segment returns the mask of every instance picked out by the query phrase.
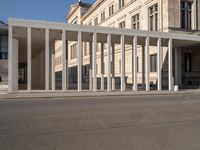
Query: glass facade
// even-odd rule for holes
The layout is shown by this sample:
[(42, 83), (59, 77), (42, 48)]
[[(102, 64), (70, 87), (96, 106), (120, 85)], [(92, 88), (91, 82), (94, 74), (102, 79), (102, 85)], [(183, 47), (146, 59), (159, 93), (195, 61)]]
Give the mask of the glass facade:
[(8, 58), (8, 36), (4, 35), (0, 35), (0, 60), (7, 60)]

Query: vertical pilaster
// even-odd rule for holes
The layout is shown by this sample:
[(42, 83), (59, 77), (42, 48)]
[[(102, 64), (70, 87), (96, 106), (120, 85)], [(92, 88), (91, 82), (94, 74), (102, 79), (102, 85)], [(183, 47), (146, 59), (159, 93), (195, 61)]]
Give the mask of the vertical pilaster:
[(31, 50), (32, 52), (31, 48), (31, 44), (32, 46), (31, 41), (31, 29), (32, 28), (28, 27), (27, 38), (28, 36), (27, 45), (27, 49), (28, 47), (27, 54), (27, 87), (28, 91), (31, 91), (31, 69), (32, 71), (31, 66), (31, 62), (32, 64), (31, 59), (32, 57)]
[(62, 32), (62, 91), (65, 92), (66, 90), (66, 32), (64, 29)]
[(55, 48), (52, 53), (52, 59), (51, 57), (52, 61), (52, 65), (51, 63), (52, 67), (51, 65), (52, 69), (52, 83), (51, 81), (52, 85), (52, 91), (55, 91)]
[(112, 90), (115, 90), (115, 45), (116, 44), (112, 43)]
[(66, 90), (69, 90), (69, 73), (68, 68), (69, 64), (68, 66), (68, 58), (69, 60), (68, 56), (69, 54), (68, 45), (68, 41), (66, 41)]
[(169, 39), (168, 44), (168, 80), (169, 90), (170, 92), (173, 88), (173, 84), (172, 81), (173, 83), (172, 79), (173, 81), (172, 76), (172, 39)]
[(101, 89), (103, 92), (104, 88), (104, 43), (101, 43)]
[(45, 90), (48, 91), (49, 91), (49, 29), (46, 28), (45, 31)]
[(121, 45), (121, 91), (125, 91), (125, 36), (123, 35), (121, 35), (121, 43), (120, 41)]
[(146, 47), (145, 60), (145, 70), (146, 76), (145, 74), (146, 82), (146, 91), (149, 91), (150, 89), (149, 79), (150, 73), (150, 63), (149, 48), (149, 37), (146, 37), (145, 46), (146, 46), (145, 49)]
[(97, 71), (97, 62), (96, 58), (97, 46), (97, 33), (93, 33), (93, 64), (92, 62), (93, 66), (93, 92), (96, 92), (97, 90), (97, 75), (96, 77)]
[(157, 90), (160, 91), (162, 90), (162, 83), (161, 80), (162, 82), (162, 77), (161, 72), (162, 68), (161, 65), (162, 67), (161, 62), (161, 38), (158, 38), (157, 41), (157, 78), (158, 76), (157, 85)]
[(108, 34), (107, 39), (107, 47), (108, 45), (107, 50), (107, 91), (110, 92), (111, 90), (111, 63), (110, 59), (111, 53), (111, 34)]
[(8, 45), (9, 43), (8, 47), (8, 51), (9, 55), (8, 60), (8, 90), (9, 92), (13, 92), (13, 79), (12, 81), (13, 75), (13, 69), (14, 69), (12, 65), (13, 63), (13, 53), (12, 55), (13, 51), (12, 53), (13, 41), (13, 27), (10, 25), (9, 24), (8, 30), (9, 34), (8, 35), (8, 41), (9, 39)]
[(78, 65), (77, 69), (79, 70), (77, 70), (78, 76), (78, 92), (81, 92), (82, 90), (82, 44), (81, 46), (82, 40), (82, 32), (79, 31), (78, 33), (78, 37), (77, 52), (77, 59)]
[(133, 61), (133, 80), (134, 78), (133, 83), (134, 91), (137, 91), (138, 90), (137, 83), (137, 37), (136, 35), (133, 39), (133, 59), (132, 57)]
[(8, 44), (9, 48), (8, 51), (9, 55), (8, 62), (8, 90), (9, 92), (13, 92), (18, 90), (18, 49), (19, 43), (18, 45), (18, 40), (14, 39), (13, 38), (13, 28), (10, 24), (8, 30), (9, 34), (8, 36), (9, 44), (8, 42), (9, 46)]

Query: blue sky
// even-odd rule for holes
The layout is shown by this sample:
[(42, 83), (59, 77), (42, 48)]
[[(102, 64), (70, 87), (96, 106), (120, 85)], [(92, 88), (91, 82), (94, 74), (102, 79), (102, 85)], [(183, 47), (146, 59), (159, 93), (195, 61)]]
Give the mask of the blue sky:
[[(77, 2), (79, 0), (0, 0), (0, 20), (7, 22), (8, 18), (11, 17), (27, 19), (34, 19), (41, 20), (56, 21), (63, 22), (67, 21), (65, 19), (70, 4)], [(96, 0), (82, 0), (83, 2), (92, 3)]]

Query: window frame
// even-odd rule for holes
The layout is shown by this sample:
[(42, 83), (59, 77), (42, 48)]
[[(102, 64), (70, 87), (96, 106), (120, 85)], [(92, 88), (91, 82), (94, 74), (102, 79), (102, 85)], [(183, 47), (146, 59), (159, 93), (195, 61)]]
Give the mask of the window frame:
[(119, 9), (122, 9), (125, 5), (125, 0), (119, 0)]
[(126, 23), (125, 20), (119, 23), (119, 28), (123, 28), (122, 29), (126, 27)]
[(158, 21), (159, 23), (158, 18), (158, 12), (159, 14), (158, 9), (158, 3), (157, 3), (153, 5), (148, 8), (148, 16), (149, 24), (148, 22), (149, 28), (149, 30), (152, 31), (158, 31)]
[(140, 14), (138, 13), (132, 16), (132, 29), (139, 30), (140, 28)]
[(103, 22), (106, 18), (105, 14), (105, 10), (101, 12), (101, 22)]
[(112, 16), (114, 13), (114, 4), (111, 4), (109, 7), (109, 16)]
[(192, 28), (192, 8), (193, 2), (188, 0), (181, 0), (180, 3), (180, 26), (182, 29), (186, 29), (191, 30)]

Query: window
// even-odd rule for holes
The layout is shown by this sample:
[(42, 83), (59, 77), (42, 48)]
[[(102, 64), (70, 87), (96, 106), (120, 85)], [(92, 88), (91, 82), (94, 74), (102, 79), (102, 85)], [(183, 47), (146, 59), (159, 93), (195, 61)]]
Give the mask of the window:
[(97, 16), (94, 20), (94, 24), (95, 26), (98, 25), (98, 18)]
[(124, 21), (119, 24), (119, 28), (125, 28), (125, 21)]
[(191, 21), (192, 7), (192, 3), (187, 1), (188, 0), (182, 0), (181, 3), (181, 28), (186, 29), (191, 29)]
[(191, 68), (192, 64), (191, 66), (192, 62), (192, 54), (190, 53), (186, 53), (185, 56), (185, 72), (191, 72), (192, 70), (192, 66)]
[(73, 59), (77, 58), (77, 44), (73, 44), (71, 47), (71, 59)]
[(8, 58), (8, 36), (0, 36), (0, 61), (2, 59), (3, 60), (7, 60)]
[(120, 10), (123, 6), (124, 8), (124, 3), (125, 5), (124, 0), (119, 0), (119, 8)]
[(149, 8), (149, 30), (152, 31), (157, 31), (158, 29), (158, 5), (156, 4), (152, 6)]
[(92, 25), (92, 22), (89, 22), (88, 25)]
[(133, 16), (132, 19), (132, 27), (133, 29), (137, 29), (138, 31), (139, 27), (139, 14), (137, 14)]
[(114, 5), (111, 5), (109, 8), (109, 16), (111, 16), (114, 12)]
[(153, 72), (157, 72), (157, 54), (152, 54), (154, 55), (150, 55), (150, 71)]
[(104, 21), (105, 19), (105, 12), (104, 10), (101, 14), (101, 21)]

